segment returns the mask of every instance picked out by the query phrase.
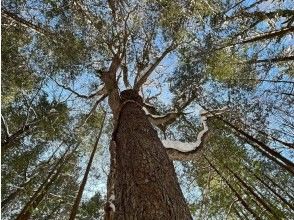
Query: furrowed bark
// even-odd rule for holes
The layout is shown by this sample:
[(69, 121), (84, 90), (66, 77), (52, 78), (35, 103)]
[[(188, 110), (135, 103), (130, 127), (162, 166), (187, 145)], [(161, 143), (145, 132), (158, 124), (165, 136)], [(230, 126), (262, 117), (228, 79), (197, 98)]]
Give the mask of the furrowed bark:
[(119, 116), (117, 126), (113, 134), (113, 138), (112, 142), (114, 142), (115, 152), (111, 169), (114, 170), (109, 186), (108, 190), (113, 189), (113, 194), (109, 193), (110, 200), (108, 208), (106, 206), (106, 211), (112, 211), (112, 214), (106, 215), (106, 219), (182, 219), (180, 220), (192, 219), (189, 210), (179, 186), (174, 168), (156, 132), (150, 123), (142, 108), (143, 103), (141, 97), (133, 90), (127, 90), (121, 93), (122, 102), (123, 102)]

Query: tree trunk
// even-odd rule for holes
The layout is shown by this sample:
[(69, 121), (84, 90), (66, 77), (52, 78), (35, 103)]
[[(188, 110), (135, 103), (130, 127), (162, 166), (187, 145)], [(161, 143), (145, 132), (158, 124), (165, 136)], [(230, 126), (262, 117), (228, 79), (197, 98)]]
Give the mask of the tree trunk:
[(78, 191), (78, 193), (75, 199), (70, 215), (69, 220), (73, 220), (75, 219), (78, 212), (79, 206), (81, 201), (85, 186), (87, 182), (90, 171), (94, 157), (97, 150), (99, 141), (101, 136), (104, 125), (104, 122), (106, 117), (106, 113), (104, 113), (103, 119), (102, 121), (100, 130), (96, 140), (94, 144), (94, 146), (90, 156), (89, 161), (86, 168), (85, 173)]
[(30, 219), (34, 211), (43, 199), (55, 181), (59, 176), (61, 173), (64, 166), (67, 161), (73, 154), (78, 145), (68, 154), (68, 152), (70, 149), (70, 147), (68, 147), (61, 157), (47, 176), (45, 180), (38, 188), (30, 199), (25, 205), (17, 217), (16, 220), (26, 220)]
[[(220, 117), (216, 116), (215, 117), (217, 118), (241, 135), (236, 134), (236, 136), (237, 136), (244, 140), (253, 147), (264, 155), (284, 168), (293, 174), (294, 174), (294, 163), (276, 151), (272, 149), (261, 141), (257, 140), (257, 139), (246, 132), (240, 129), (239, 128), (228, 121)], [(252, 143), (256, 143), (258, 145), (256, 145)]]
[(192, 219), (191, 215), (180, 188), (172, 162), (170, 161), (163, 145), (157, 135), (157, 133), (150, 123), (142, 108), (142, 98), (133, 90), (126, 90), (121, 93), (122, 102), (118, 120), (113, 134), (112, 147), (111, 151), (112, 156), (111, 171), (109, 176), (108, 195), (108, 204), (113, 202), (106, 210), (106, 219), (124, 219), (128, 220), (135, 219), (176, 219), (181, 220)]
[(257, 214), (245, 201), (242, 197), (232, 185), (220, 172), (211, 162), (204, 154), (203, 156), (204, 158), (213, 169), (221, 178), (231, 190), (235, 195), (237, 198), (241, 203), (246, 210), (253, 215), (254, 218), (258, 220), (262, 220), (261, 219)]
[(273, 188), (267, 183), (259, 177), (259, 176), (246, 166), (245, 165), (245, 169), (249, 172), (257, 179), (265, 186), (275, 195), (282, 201), (287, 205), (294, 211), (294, 206), (291, 204), (281, 195)]
[(2, 212), (6, 207), (6, 206), (14, 200), (15, 200), (16, 197), (19, 196), (20, 193), (24, 191), (27, 186), (36, 179), (37, 175), (33, 177), (28, 181), (22, 184), (13, 192), (4, 199), (1, 202), (1, 206)]
[(256, 189), (255, 189), (250, 186), (244, 181), (234, 172), (228, 167), (226, 165), (225, 167), (241, 184), (245, 189), (249, 191), (260, 204), (275, 218), (273, 219), (279, 219), (279, 217), (275, 212), (271, 205), (267, 204), (262, 197), (258, 195)]

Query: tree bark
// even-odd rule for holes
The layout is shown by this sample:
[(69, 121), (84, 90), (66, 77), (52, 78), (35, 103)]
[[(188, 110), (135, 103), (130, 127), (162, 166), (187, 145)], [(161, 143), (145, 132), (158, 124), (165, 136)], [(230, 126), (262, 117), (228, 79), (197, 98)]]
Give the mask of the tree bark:
[(134, 219), (176, 219), (181, 220), (192, 219), (191, 215), (180, 188), (172, 162), (170, 161), (163, 145), (157, 135), (157, 133), (150, 123), (142, 108), (143, 103), (141, 97), (133, 90), (126, 90), (121, 93), (121, 99), (122, 103), (116, 127), (113, 133), (112, 147), (111, 152), (112, 156), (111, 169), (109, 177), (108, 194), (108, 204), (113, 203), (106, 208), (106, 214), (105, 219), (125, 219), (129, 220)]

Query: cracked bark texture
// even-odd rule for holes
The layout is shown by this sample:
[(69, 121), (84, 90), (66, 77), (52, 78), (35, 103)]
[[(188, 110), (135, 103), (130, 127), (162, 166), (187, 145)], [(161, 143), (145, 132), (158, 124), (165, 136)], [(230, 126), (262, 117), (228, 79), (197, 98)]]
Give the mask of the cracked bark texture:
[(150, 123), (141, 106), (143, 105), (142, 98), (133, 90), (126, 90), (121, 93), (121, 99), (124, 103), (122, 106), (116, 129), (113, 135), (113, 139), (116, 143), (115, 164), (114, 188), (115, 200), (114, 202), (115, 206), (114, 219), (134, 220), (149, 219), (154, 219), (167, 220), (176, 219), (181, 220), (192, 219), (187, 205), (180, 188), (172, 162), (170, 161), (165, 149), (158, 136), (157, 133)]

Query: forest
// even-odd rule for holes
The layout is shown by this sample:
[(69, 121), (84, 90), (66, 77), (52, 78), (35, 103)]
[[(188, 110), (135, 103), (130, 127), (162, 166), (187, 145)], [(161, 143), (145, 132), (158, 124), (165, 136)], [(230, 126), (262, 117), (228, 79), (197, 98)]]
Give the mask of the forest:
[(252, 220), (294, 220), (294, 14), (294, 0), (141, 0), (2, 0), (1, 5), (1, 220), (51, 219), (110, 220), (152, 219), (165, 220)]

